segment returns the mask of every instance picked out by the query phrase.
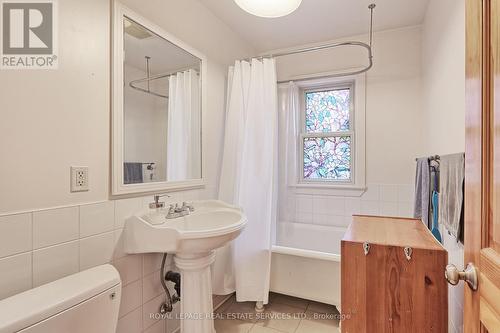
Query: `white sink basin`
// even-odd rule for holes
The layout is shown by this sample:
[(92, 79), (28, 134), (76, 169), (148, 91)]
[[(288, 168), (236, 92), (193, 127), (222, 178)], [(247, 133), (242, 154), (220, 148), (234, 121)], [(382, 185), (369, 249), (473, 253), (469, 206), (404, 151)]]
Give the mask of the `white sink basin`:
[[(145, 211), (129, 218), (125, 221), (124, 238), (124, 245), (126, 253), (169, 253), (174, 254), (174, 262), (181, 274), (181, 316), (187, 316), (181, 323), (181, 333), (214, 333), (212, 296), (210, 267), (215, 259), (215, 249), (223, 246), (238, 236), (242, 231), (247, 221), (246, 217), (238, 207), (232, 206), (216, 200), (196, 201), (192, 203), (195, 209), (190, 215), (166, 220), (168, 210), (164, 209)], [(199, 318), (195, 317), (191, 318), (192, 315), (202, 315)]]
[(149, 210), (131, 217), (126, 220), (124, 232), (125, 248), (126, 253), (182, 253), (186, 254), (205, 253), (223, 246), (238, 236), (246, 224), (246, 218), (239, 208), (217, 200), (193, 201), (195, 211), (185, 216), (166, 220), (167, 209)]

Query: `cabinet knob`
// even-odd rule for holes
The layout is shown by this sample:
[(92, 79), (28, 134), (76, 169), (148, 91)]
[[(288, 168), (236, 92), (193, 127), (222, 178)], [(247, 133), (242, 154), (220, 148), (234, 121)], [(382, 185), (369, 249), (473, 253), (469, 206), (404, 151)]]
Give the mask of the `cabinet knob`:
[(478, 289), (478, 283), (477, 270), (473, 263), (468, 263), (466, 267), (463, 271), (459, 271), (455, 265), (451, 264), (447, 265), (445, 271), (445, 277), (449, 284), (453, 285), (457, 285), (461, 279), (462, 280), (465, 281), (474, 292)]

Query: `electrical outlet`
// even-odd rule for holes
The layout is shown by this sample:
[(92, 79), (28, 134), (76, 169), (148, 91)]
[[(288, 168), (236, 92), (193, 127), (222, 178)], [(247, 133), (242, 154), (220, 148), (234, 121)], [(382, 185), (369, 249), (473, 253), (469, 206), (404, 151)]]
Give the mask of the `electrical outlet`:
[(89, 189), (88, 168), (89, 167), (71, 167), (71, 192), (75, 192), (88, 191)]

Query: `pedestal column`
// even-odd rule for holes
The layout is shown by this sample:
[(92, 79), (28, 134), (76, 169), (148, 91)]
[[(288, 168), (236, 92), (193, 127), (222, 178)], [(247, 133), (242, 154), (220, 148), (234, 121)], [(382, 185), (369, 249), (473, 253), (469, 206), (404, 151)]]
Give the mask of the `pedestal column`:
[(174, 261), (181, 274), (181, 333), (215, 333), (214, 325), (212, 316), (213, 312), (211, 276), (210, 265), (215, 261), (215, 251), (202, 254), (185, 254), (179, 253), (174, 256)]

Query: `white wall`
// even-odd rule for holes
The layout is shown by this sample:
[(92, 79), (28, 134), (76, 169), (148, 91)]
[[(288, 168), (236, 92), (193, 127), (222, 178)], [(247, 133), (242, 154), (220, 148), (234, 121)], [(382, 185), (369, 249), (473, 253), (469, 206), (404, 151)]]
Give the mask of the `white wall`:
[[(51, 71), (44, 70), (0, 71), (0, 157), (0, 291), (0, 299), (38, 285), (98, 264), (110, 262), (118, 268), (123, 280), (123, 291), (118, 332), (162, 332), (166, 323), (149, 320), (149, 313), (157, 311), (159, 303), (163, 298), (158, 276), (158, 255), (124, 255), (120, 245), (124, 218), (152, 201), (151, 197), (127, 199), (109, 201), (110, 171), (110, 49), (110, 34), (111, 2), (107, 0), (59, 0), (59, 69)], [(127, 5), (177, 37), (207, 55), (207, 106), (203, 121), (203, 133), (207, 186), (205, 190), (177, 192), (171, 200), (176, 201), (209, 198), (215, 195), (222, 142), (227, 65), (233, 61), (254, 54), (253, 50), (208, 10), (196, 0), (154, 0), (148, 1), (126, 0)], [(90, 173), (90, 188), (88, 192), (70, 193), (70, 165), (88, 166)], [(168, 320), (167, 333), (176, 328), (178, 324)]]
[[(0, 108), (2, 115), (0, 149), (1, 160), (0, 169), (0, 213), (11, 212), (104, 200), (109, 197), (110, 132), (110, 2), (106, 0), (67, 0), (59, 2), (59, 69), (52, 71), (45, 70), (31, 71), (0, 71)], [(226, 67), (232, 60), (253, 54), (253, 50), (208, 10), (196, 0), (158, 0), (152, 1), (126, 0), (125, 4), (153, 21), (177, 37), (206, 54), (208, 58), (208, 104), (205, 123), (210, 133), (205, 132), (207, 158), (217, 160), (222, 128)], [(70, 165), (88, 166), (90, 174), (90, 192), (70, 193)], [(206, 163), (210, 187), (214, 188), (217, 163)]]
[[(458, 153), (465, 151), (465, 7), (464, 0), (430, 0), (423, 25), (423, 47), (422, 52), (423, 74), (423, 132), (425, 155)], [(449, 287), (449, 332), (463, 332), (463, 284), (458, 285)], [(463, 268), (464, 253), (463, 247), (444, 230), (442, 230), (444, 247), (448, 250), (449, 262), (455, 264), (459, 269)]]
[[(0, 107), (2, 118), (0, 125), (0, 155), (2, 159), (0, 170), (0, 213), (62, 205), (77, 202), (93, 201), (106, 199), (108, 195), (109, 171), (109, 114), (110, 96), (109, 92), (110, 54), (110, 3), (104, 0), (76, 1), (59, 1), (59, 70), (46, 70), (4, 71), (0, 72)], [(71, 165), (89, 166), (91, 191), (72, 195), (69, 191)]]
[[(290, 207), (286, 209), (288, 216), (279, 218), (281, 223), (298, 223), (345, 228), (350, 224), (352, 214), (364, 214), (398, 216), (412, 216), (413, 204), (414, 172), (415, 158), (421, 154), (421, 27), (409, 27), (396, 30), (377, 32), (374, 37), (374, 67), (367, 73), (366, 90), (366, 172), (368, 190), (360, 197), (333, 196), (326, 193), (301, 194), (295, 195), (291, 193), (288, 198)], [(279, 80), (293, 79), (303, 75), (333, 71), (360, 66), (368, 61), (364, 49), (347, 48), (290, 56), (277, 59)], [(286, 243), (286, 235), (277, 234), (278, 243)], [(348, 40), (365, 40), (367, 36), (354, 36)], [(288, 230), (288, 227), (280, 226), (279, 230)]]
[[(421, 27), (410, 27), (400, 29), (375, 33), (373, 49), (374, 57), (374, 66), (367, 74), (366, 120), (367, 136), (366, 141), (367, 161), (367, 183), (413, 183), (414, 158), (420, 153), (421, 131)], [(351, 47), (279, 58), (277, 62), (279, 80), (287, 80), (302, 75), (332, 71), (361, 66), (367, 62), (365, 51)], [(344, 40), (365, 40), (367, 36), (354, 36)]]
[(423, 75), (423, 110), (425, 126), (423, 128), (424, 132), (425, 152), (433, 154), (447, 154), (465, 151), (465, 15), (465, 7), (464, 0), (430, 0), (423, 26), (423, 47), (422, 51)]

